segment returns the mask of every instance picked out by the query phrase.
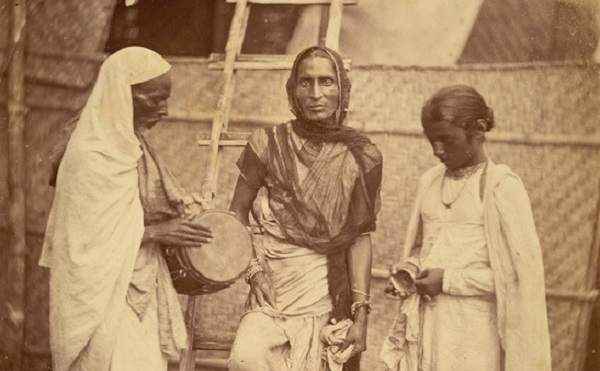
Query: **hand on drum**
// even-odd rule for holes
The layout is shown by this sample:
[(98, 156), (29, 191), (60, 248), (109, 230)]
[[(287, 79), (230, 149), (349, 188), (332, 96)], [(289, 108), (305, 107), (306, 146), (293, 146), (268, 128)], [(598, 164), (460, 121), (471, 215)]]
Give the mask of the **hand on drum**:
[(176, 247), (199, 247), (204, 243), (211, 242), (212, 234), (210, 228), (204, 226), (196, 222), (183, 218), (177, 218), (158, 224), (146, 226), (144, 236), (144, 240), (148, 241), (157, 242), (161, 244)]
[(258, 308), (256, 307), (270, 306), (275, 309), (275, 295), (270, 280), (265, 272), (257, 272), (250, 280), (250, 290), (248, 298), (246, 302), (246, 311)]

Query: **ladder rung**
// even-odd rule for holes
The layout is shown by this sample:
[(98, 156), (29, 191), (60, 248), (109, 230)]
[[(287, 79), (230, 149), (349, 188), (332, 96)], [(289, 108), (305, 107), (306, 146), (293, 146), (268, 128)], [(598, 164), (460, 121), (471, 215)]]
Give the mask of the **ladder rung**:
[[(229, 118), (229, 123), (235, 123), (239, 124), (242, 123), (247, 126), (271, 126), (289, 121), (292, 117), (280, 116), (247, 115), (231, 115)], [(162, 121), (175, 122), (187, 122), (197, 124), (209, 122), (212, 122), (214, 116), (214, 112), (196, 112), (192, 114), (178, 114), (176, 111), (175, 114), (164, 117)], [(208, 132), (205, 136), (201, 136), (200, 139), (210, 139)]]
[[(295, 55), (282, 54), (280, 55), (268, 54), (239, 54), (234, 65), (234, 69), (239, 70), (291, 70), (295, 56)], [(210, 69), (223, 69), (225, 56), (221, 54), (214, 53), (210, 55), (208, 67)], [(351, 64), (351, 59), (344, 59), (343, 61), (345, 70), (350, 70)]]
[[(292, 63), (296, 55), (288, 54), (239, 54), (236, 58), (236, 62), (263, 62), (267, 63), (274, 62), (288, 62)], [(211, 53), (209, 56), (209, 62), (213, 63), (218, 62), (223, 62), (225, 57), (224, 53)]]
[[(295, 57), (294, 55), (254, 54), (241, 54), (236, 57), (234, 65), (234, 69), (241, 70), (241, 69), (254, 70), (282, 70), (291, 69)], [(212, 53), (209, 58), (208, 69), (218, 69), (222, 70), (224, 67), (225, 54), (220, 54)]]
[[(219, 146), (245, 146), (247, 142), (246, 140), (219, 140)], [(211, 144), (211, 140), (199, 140), (197, 145), (203, 146), (207, 146)]]
[(213, 331), (203, 331), (195, 334), (193, 341), (193, 349), (198, 350), (230, 350), (236, 334), (232, 332), (226, 331), (221, 332)]
[[(245, 146), (247, 141), (248, 136), (252, 133), (244, 132), (221, 132), (219, 139), (219, 146)], [(211, 145), (210, 133), (203, 133), (199, 135), (198, 142), (199, 145)]]
[[(247, 0), (248, 3), (261, 4), (269, 4), (273, 5), (278, 4), (286, 4), (290, 5), (296, 4), (307, 5), (330, 4), (332, 0)], [(344, 0), (343, 3), (345, 5), (353, 5), (357, 4), (357, 0)], [(238, 0), (226, 0), (226, 2), (231, 3), (236, 3)]]
[(224, 341), (211, 341), (207, 340), (197, 341), (195, 340), (193, 344), (193, 350), (214, 350), (227, 351), (231, 350), (232, 342)]
[[(242, 140), (246, 141), (247, 139), (251, 134), (251, 132), (221, 132), (219, 138), (219, 140)], [(210, 142), (211, 137), (211, 133), (201, 133), (198, 137), (199, 140), (209, 140)]]

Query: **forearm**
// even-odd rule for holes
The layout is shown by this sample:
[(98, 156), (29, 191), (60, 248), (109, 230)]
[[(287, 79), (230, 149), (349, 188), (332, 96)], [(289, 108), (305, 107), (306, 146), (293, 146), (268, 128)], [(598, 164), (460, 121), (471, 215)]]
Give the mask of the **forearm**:
[[(351, 290), (353, 302), (369, 301), (370, 295), (370, 282), (372, 262), (372, 247), (370, 234), (365, 234), (358, 237), (354, 244), (348, 249), (348, 265)], [(354, 318), (355, 322), (362, 322), (366, 324), (368, 315), (367, 307), (362, 306), (357, 309)]]
[(421, 264), (420, 259), (423, 242), (422, 222), (419, 221), (418, 227), (414, 241), (412, 241), (412, 247), (409, 256), (404, 259), (404, 261), (396, 262), (397, 265), (403, 265), (410, 264), (411, 270), (415, 274), (420, 271)]
[(234, 213), (236, 217), (243, 225), (248, 226), (250, 225), (249, 218), (249, 208), (240, 207), (232, 204), (230, 207), (230, 211)]
[[(239, 175), (233, 197), (230, 206), (230, 210), (235, 214), (237, 219), (245, 226), (249, 227), (250, 223), (249, 218), (250, 211), (252, 204), (258, 193), (258, 189), (253, 188), (242, 176)], [(252, 249), (253, 258), (257, 258), (256, 248)], [(254, 237), (253, 239), (253, 246), (254, 244)]]
[(246, 226), (249, 226), (249, 215), (252, 204), (259, 190), (254, 188), (241, 176), (239, 176), (237, 181), (230, 207), (230, 211), (234, 212), (239, 221)]

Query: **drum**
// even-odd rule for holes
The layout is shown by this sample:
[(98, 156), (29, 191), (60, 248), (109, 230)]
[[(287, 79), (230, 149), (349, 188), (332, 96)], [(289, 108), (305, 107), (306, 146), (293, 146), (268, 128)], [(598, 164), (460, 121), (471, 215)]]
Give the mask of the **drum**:
[(220, 210), (209, 210), (196, 215), (193, 220), (211, 228), (213, 236), (211, 242), (205, 243), (200, 247), (185, 248), (164, 246), (160, 249), (167, 264), (175, 288), (178, 293), (188, 295), (210, 294), (228, 287), (245, 273), (252, 255), (252, 247), (251, 234), (243, 224), (236, 218), (234, 213)]

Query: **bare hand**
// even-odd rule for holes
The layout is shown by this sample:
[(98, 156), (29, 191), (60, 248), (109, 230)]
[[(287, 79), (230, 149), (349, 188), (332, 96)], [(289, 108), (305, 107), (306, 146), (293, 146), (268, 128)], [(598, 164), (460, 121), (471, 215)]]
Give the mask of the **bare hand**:
[(367, 349), (367, 325), (366, 321), (356, 320), (348, 330), (344, 341), (339, 348), (338, 352), (343, 353), (349, 347), (353, 344), (353, 348), (351, 352), (351, 358), (363, 352)]
[(210, 228), (204, 226), (196, 222), (183, 218), (177, 218), (158, 224), (146, 226), (144, 236), (145, 241), (157, 242), (163, 245), (175, 247), (198, 247), (205, 243), (210, 242), (212, 238), (212, 234)]
[(263, 272), (257, 272), (250, 280), (250, 290), (248, 298), (246, 302), (246, 310), (251, 310), (258, 307), (269, 306), (275, 309), (275, 299), (274, 290), (268, 275)]
[(416, 285), (419, 294), (424, 295), (428, 295), (431, 297), (437, 295), (441, 293), (443, 288), (443, 283), (444, 269), (435, 268), (433, 269), (427, 269), (417, 274)]

